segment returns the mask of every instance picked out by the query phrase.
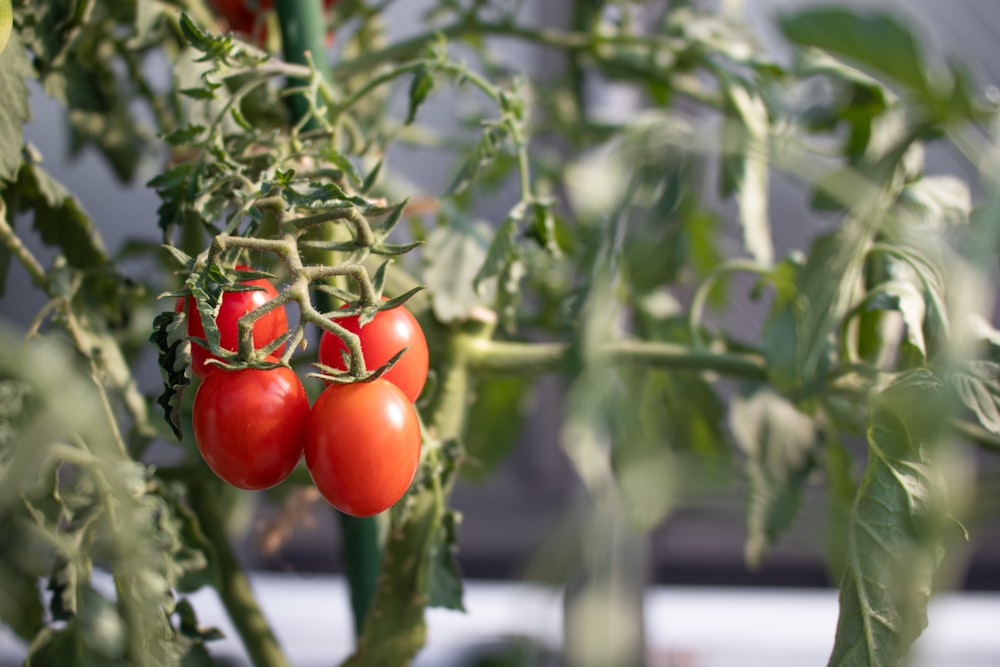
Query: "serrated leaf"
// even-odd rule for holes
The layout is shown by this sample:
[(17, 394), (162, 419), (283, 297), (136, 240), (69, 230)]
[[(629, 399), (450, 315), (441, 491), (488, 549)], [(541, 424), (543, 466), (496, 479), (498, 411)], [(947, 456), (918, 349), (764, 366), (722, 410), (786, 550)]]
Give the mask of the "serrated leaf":
[(107, 254), (100, 235), (93, 222), (83, 210), (79, 200), (38, 165), (25, 163), (18, 173), (17, 182), (5, 191), (5, 196), (16, 194), (19, 212), (34, 211), (33, 225), (47, 245), (58, 248), (65, 256), (70, 266), (81, 269), (90, 269), (107, 262)]
[(181, 416), (182, 392), (191, 383), (186, 371), (190, 366), (190, 343), (186, 341), (187, 331), (186, 315), (170, 311), (161, 313), (154, 319), (153, 328), (149, 340), (157, 350), (159, 366), (164, 387), (157, 399), (157, 404), (163, 409), (165, 419), (178, 440), (182, 439)]
[(747, 396), (738, 396), (731, 403), (730, 420), (733, 436), (746, 455), (746, 472), (748, 485), (746, 559), (749, 568), (760, 567), (767, 552), (791, 526), (801, 506), (804, 485), (816, 462), (814, 451), (817, 440), (817, 430), (813, 419), (800, 412), (788, 401), (773, 390), (762, 388)]
[(904, 375), (873, 399), (868, 428), (869, 457), (852, 509), (847, 540), (847, 564), (841, 584), (840, 609), (834, 648), (828, 664), (832, 667), (863, 665), (867, 667), (894, 666), (900, 663), (926, 624), (926, 609), (931, 593), (933, 573), (940, 559), (941, 539), (939, 527), (946, 514), (945, 496), (933, 464), (933, 453), (943, 420), (941, 386), (926, 370)]
[(423, 281), (430, 291), (434, 313), (438, 320), (445, 323), (465, 319), (474, 308), (484, 305), (492, 305), (495, 287), (484, 283), (481, 289), (476, 289), (475, 279), (486, 259), (491, 230), (484, 223), (455, 217), (447, 224), (433, 229), (428, 236), (424, 255), (427, 259), (423, 274)]
[(0, 55), (0, 100), (4, 100), (0, 107), (0, 180), (14, 180), (22, 161), (23, 127), (30, 117), (29, 92), (25, 79), (32, 75), (32, 68), (28, 58), (27, 52), (16, 31), (11, 36), (9, 45)]

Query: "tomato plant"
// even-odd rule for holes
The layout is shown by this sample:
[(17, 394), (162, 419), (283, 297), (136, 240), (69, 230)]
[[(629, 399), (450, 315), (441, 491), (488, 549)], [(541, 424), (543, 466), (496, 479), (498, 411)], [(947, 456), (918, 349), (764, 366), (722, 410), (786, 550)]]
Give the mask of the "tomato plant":
[[(239, 318), (277, 296), (277, 290), (271, 282), (264, 278), (243, 281), (239, 284), (253, 289), (242, 291), (228, 291), (223, 293), (215, 320), (219, 333), (219, 347), (235, 353), (238, 345), (238, 332), (237, 325)], [(252, 332), (254, 349), (261, 349), (288, 332), (287, 314), (283, 306), (279, 306), (265, 314), (254, 322)], [(184, 311), (187, 318), (187, 333), (192, 338), (205, 342), (205, 331), (202, 314), (198, 311), (193, 296), (176, 300), (175, 311)], [(209, 359), (218, 359), (198, 343), (191, 346), (191, 370), (197, 377), (204, 378), (215, 366), (209, 363)], [(247, 266), (237, 266), (236, 270), (249, 270)]]
[[(338, 324), (359, 337), (366, 367), (372, 369), (382, 366), (402, 352), (402, 356), (382, 377), (399, 387), (410, 401), (415, 401), (423, 389), (428, 373), (428, 349), (426, 339), (418, 322), (404, 306), (396, 307), (378, 311), (370, 321), (362, 325), (358, 315), (336, 319)], [(318, 355), (320, 363), (338, 370), (347, 370), (349, 365), (344, 361), (348, 348), (340, 337), (326, 330), (321, 337)]]
[[(17, 638), (28, 665), (213, 665), (211, 631), (201, 627), (187, 593), (213, 585), (255, 667), (289, 664), (247, 582), (229, 533), (263, 501), (294, 531), (303, 501), (332, 512), (342, 528), (343, 563), (359, 635), (348, 667), (409, 664), (422, 648), (426, 606), (463, 609), (458, 553), (463, 534), (450, 496), (460, 478), (511, 474), (510, 457), (557, 456), (574, 474), (531, 496), (562, 530), (524, 536), (524, 542), (565, 539), (548, 553), (566, 614), (560, 656), (573, 667), (641, 664), (643, 593), (657, 567), (635, 567), (683, 511), (717, 520), (705, 507), (740, 508), (720, 518), (716, 535), (741, 536), (714, 555), (757, 573), (784, 541), (807, 546), (817, 578), (839, 588), (839, 620), (831, 633), (830, 664), (890, 667), (906, 662), (936, 588), (960, 571), (980, 535), (1000, 445), (1000, 329), (993, 311), (999, 201), (1000, 102), (954, 59), (942, 61), (904, 17), (867, 7), (786, 7), (760, 39), (752, 3), (560, 1), (556, 12), (509, 0), (441, 0), (404, 19), (399, 1), (354, 0), (337, 4), (343, 48), (325, 49), (320, 0), (203, 3), (198, 0), (0, 0), (0, 38), (13, 26), (0, 59), (0, 279), (4, 313), (21, 313), (0, 334), (0, 620)], [(74, 191), (76, 157), (117, 183)], [(39, 104), (61, 105), (65, 132), (31, 119)], [(159, 203), (125, 216), (122, 191), (140, 201), (149, 188)], [(262, 13), (282, 29), (281, 54), (262, 37)], [(329, 377), (336, 376), (308, 408), (306, 376)], [(280, 292), (262, 273), (238, 267), (281, 265)], [(517, 55), (546, 53), (545, 78)], [(94, 582), (102, 569), (114, 579), (113, 591)], [(162, 384), (146, 377), (155, 353)], [(385, 378), (372, 375), (405, 349)], [(536, 418), (549, 438), (530, 436)]]
[(305, 460), (313, 481), (325, 498), (337, 509), (354, 516), (370, 516), (386, 510), (402, 497), (413, 479), (419, 461), (421, 440), (419, 421), (410, 399), (397, 387), (382, 377), (369, 382), (330, 385), (320, 394), (310, 412), (305, 437)]
[(302, 456), (309, 401), (302, 383), (291, 369), (280, 366), (265, 370), (250, 368), (235, 370), (219, 370), (208, 375), (199, 386), (194, 401), (192, 419), (195, 442), (206, 463), (221, 479), (238, 488), (253, 490), (270, 488), (288, 477)]

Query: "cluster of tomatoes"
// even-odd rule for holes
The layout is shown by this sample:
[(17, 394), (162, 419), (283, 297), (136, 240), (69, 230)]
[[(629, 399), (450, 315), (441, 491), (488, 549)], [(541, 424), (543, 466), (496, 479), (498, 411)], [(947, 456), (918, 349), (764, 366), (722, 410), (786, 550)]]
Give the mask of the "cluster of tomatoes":
[[(357, 316), (338, 318), (339, 325), (358, 335), (367, 369), (379, 368), (403, 350), (407, 350), (385, 374), (375, 380), (347, 383), (330, 382), (311, 406), (303, 384), (291, 368), (228, 370), (210, 362), (211, 354), (195, 342), (192, 346), (192, 373), (202, 379), (193, 404), (193, 425), (196, 444), (208, 466), (223, 480), (242, 489), (264, 489), (276, 485), (290, 474), (303, 455), (314, 484), (331, 505), (348, 514), (364, 517), (382, 512), (402, 497), (414, 477), (420, 455), (421, 439), (420, 423), (413, 403), (422, 390), (428, 373), (428, 351), (425, 336), (413, 315), (403, 305), (380, 311), (362, 327)], [(258, 290), (224, 292), (216, 320), (222, 349), (237, 350), (237, 319), (278, 295), (274, 286), (266, 279), (244, 281)], [(284, 307), (277, 307), (258, 319), (252, 328), (254, 346), (259, 349), (276, 340), (289, 329)], [(344, 343), (335, 335), (324, 330), (320, 343), (319, 363), (346, 371)], [(189, 338), (204, 339), (204, 328), (191, 296), (177, 300), (176, 311), (186, 310)]]

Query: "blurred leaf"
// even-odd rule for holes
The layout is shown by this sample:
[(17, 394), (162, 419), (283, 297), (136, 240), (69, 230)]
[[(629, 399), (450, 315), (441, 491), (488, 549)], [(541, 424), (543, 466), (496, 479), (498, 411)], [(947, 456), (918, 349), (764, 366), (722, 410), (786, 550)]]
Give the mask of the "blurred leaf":
[(914, 210), (920, 221), (939, 229), (967, 224), (972, 212), (972, 197), (968, 183), (956, 177), (950, 176), (927, 176), (907, 185), (902, 191), (900, 199), (902, 204)]
[(23, 127), (30, 117), (29, 92), (25, 79), (33, 74), (26, 50), (15, 29), (11, 35), (7, 48), (0, 54), (0, 100), (4, 100), (0, 107), (0, 181), (15, 179), (22, 161)]
[(40, 573), (37, 569), (44, 567), (44, 563), (37, 562), (37, 543), (21, 523), (10, 514), (2, 513), (0, 517), (0, 544), (18, 546), (18, 548), (0, 548), (0, 621), (24, 640), (30, 641), (43, 626), (45, 619), (38, 583)]
[(421, 66), (414, 73), (409, 92), (408, 110), (404, 124), (408, 125), (414, 121), (416, 116), (417, 111), (432, 90), (434, 83), (434, 78), (432, 73), (427, 66)]
[(435, 531), (429, 554), (431, 563), (428, 587), (428, 606), (444, 608), (464, 612), (462, 579), (456, 556), (458, 545), (457, 528), (461, 517), (457, 512), (450, 510), (443, 514), (439, 528)]
[(898, 311), (902, 316), (906, 329), (906, 339), (925, 358), (927, 354), (923, 331), (926, 306), (923, 295), (919, 289), (910, 282), (902, 281), (890, 281), (877, 286), (868, 300), (867, 307), (871, 310), (891, 310)]
[(797, 410), (794, 405), (777, 393), (767, 388), (761, 388), (748, 395), (740, 395), (733, 399), (730, 415), (730, 421), (734, 438), (746, 455), (746, 473), (748, 483), (746, 561), (751, 570), (760, 567), (767, 552), (792, 525), (801, 507), (804, 486), (816, 463), (817, 430), (813, 419)]
[(362, 632), (358, 638), (355, 653), (343, 663), (344, 667), (377, 667), (408, 664), (426, 641), (425, 605), (431, 601), (431, 584), (435, 587), (433, 594), (440, 603), (456, 604), (457, 568), (452, 560), (455, 517), (444, 506), (444, 498), (453, 484), (457, 471), (457, 463), (461, 453), (458, 444), (450, 441), (440, 444), (424, 455), (417, 476), (403, 500), (391, 510), (391, 525), (383, 551), (383, 563), (374, 599), (365, 620)]
[(65, 256), (70, 266), (81, 269), (91, 269), (106, 262), (107, 254), (100, 235), (92, 220), (84, 211), (78, 199), (38, 165), (26, 162), (20, 168), (16, 182), (2, 192), (10, 203), (16, 202), (16, 212), (33, 211), (33, 225), (47, 245), (58, 248)]
[(727, 94), (741, 121), (746, 133), (743, 143), (745, 147), (741, 155), (742, 167), (738, 175), (738, 193), (740, 220), (743, 231), (745, 248), (754, 259), (766, 267), (773, 262), (773, 250), (768, 209), (769, 157), (770, 120), (768, 110), (762, 98), (738, 84), (727, 86)]
[(830, 581), (839, 581), (845, 576), (848, 560), (848, 543), (843, 537), (849, 533), (852, 508), (857, 489), (852, 468), (853, 459), (849, 450), (838, 440), (830, 440), (825, 448), (826, 498), (825, 524), (823, 534), (824, 556)]
[(111, 658), (97, 652), (88, 646), (83, 639), (83, 634), (76, 621), (72, 621), (61, 629), (44, 628), (35, 638), (30, 647), (23, 667), (128, 667), (129, 662), (119, 658)]
[(864, 14), (844, 8), (813, 8), (782, 16), (779, 20), (782, 30), (791, 41), (801, 46), (813, 46), (855, 63), (871, 72), (885, 76), (915, 91), (925, 92), (929, 85), (925, 73), (926, 69), (920, 42), (905, 25), (889, 14), (869, 12)]
[(910, 91), (929, 115), (938, 121), (969, 119), (975, 116), (973, 97), (966, 75), (956, 68), (950, 71), (950, 80), (937, 78), (926, 60), (922, 42), (907, 26), (891, 14), (879, 12), (864, 13), (842, 8), (830, 7), (809, 9), (783, 15), (779, 21), (784, 34), (795, 44), (819, 48), (856, 65), (875, 75), (884, 77)]
[(823, 236), (813, 243), (809, 256), (798, 277), (798, 294), (795, 301), (796, 333), (798, 339), (797, 354), (797, 365), (802, 377), (808, 383), (815, 379), (829, 350), (829, 336), (835, 331), (850, 308), (862, 277), (865, 255), (872, 241), (879, 221), (877, 215), (871, 212), (851, 214), (837, 231)]
[(971, 361), (950, 374), (949, 381), (953, 384), (962, 403), (976, 415), (981, 425), (992, 433), (1000, 435), (1000, 364), (993, 361)]
[(490, 477), (516, 446), (523, 429), (524, 421), (531, 399), (532, 380), (522, 377), (487, 378), (481, 381), (476, 389), (476, 395), (468, 416), (468, 424), (463, 441), (467, 456), (461, 469), (462, 478), (483, 482)]
[(847, 562), (840, 594), (840, 613), (830, 665), (897, 666), (902, 660), (926, 624), (926, 608), (931, 592), (933, 574), (941, 557), (940, 524), (947, 517), (944, 494), (934, 463), (933, 450), (943, 422), (944, 402), (940, 384), (927, 370), (902, 375), (882, 392), (873, 396), (868, 430), (869, 458), (850, 515)]
[(495, 293), (495, 282), (476, 284), (476, 278), (487, 259), (491, 231), (486, 224), (455, 215), (446, 224), (434, 228), (428, 235), (424, 253), (426, 260), (423, 276), (431, 296), (434, 313), (439, 321), (446, 323), (464, 319), (478, 306), (492, 306)]

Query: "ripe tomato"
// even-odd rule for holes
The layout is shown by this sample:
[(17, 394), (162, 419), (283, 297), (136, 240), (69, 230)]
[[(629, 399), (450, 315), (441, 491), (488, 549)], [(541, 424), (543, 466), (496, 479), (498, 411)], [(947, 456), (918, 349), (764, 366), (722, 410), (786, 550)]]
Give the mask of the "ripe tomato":
[[(428, 349), (426, 339), (418, 322), (404, 306), (398, 306), (389, 310), (381, 311), (370, 321), (362, 327), (357, 316), (337, 320), (338, 324), (359, 336), (366, 368), (372, 370), (382, 366), (401, 350), (409, 348), (398, 361), (383, 377), (399, 387), (411, 402), (416, 400), (425, 385), (428, 371)], [(321, 338), (318, 356), (320, 363), (335, 369), (347, 370), (343, 355), (348, 349), (341, 339), (325, 330)]]
[[(230, 351), (236, 351), (238, 346), (238, 336), (237, 323), (240, 317), (275, 297), (279, 293), (268, 280), (262, 278), (243, 282), (263, 289), (261, 290), (224, 293), (216, 321), (220, 334), (220, 347)], [(287, 315), (284, 306), (279, 306), (257, 320), (253, 328), (254, 348), (258, 349), (272, 342), (288, 330)], [(195, 306), (194, 297), (178, 298), (174, 309), (179, 312), (185, 309), (188, 319), (188, 335), (193, 338), (205, 339), (205, 333), (202, 320)], [(203, 379), (216, 366), (206, 363), (209, 359), (216, 358), (205, 349), (196, 343), (191, 345), (192, 373)], [(236, 269), (247, 269), (247, 266), (237, 266)]]
[(335, 507), (344, 513), (356, 516), (370, 516), (388, 509), (403, 496), (414, 477), (420, 455), (421, 437), (418, 417), (412, 404), (399, 388), (382, 378), (371, 381), (346, 384), (331, 384), (318, 397), (309, 414), (305, 437), (305, 460), (314, 483), (323, 496)]
[[(272, 0), (211, 0), (212, 4), (219, 15), (226, 19), (231, 30), (251, 36), (257, 44), (263, 43), (266, 37), (266, 26), (265, 13), (272, 9)], [(324, 0), (324, 8), (328, 10), (339, 0)]]
[(231, 371), (220, 369), (208, 375), (198, 388), (193, 405), (193, 426), (196, 443), (207, 465), (223, 480), (239, 488), (252, 490), (270, 488), (286, 478), (298, 462), (303, 452), (305, 429), (309, 414), (309, 400), (301, 382), (293, 370), (286, 366), (270, 370), (244, 369)]

